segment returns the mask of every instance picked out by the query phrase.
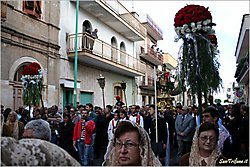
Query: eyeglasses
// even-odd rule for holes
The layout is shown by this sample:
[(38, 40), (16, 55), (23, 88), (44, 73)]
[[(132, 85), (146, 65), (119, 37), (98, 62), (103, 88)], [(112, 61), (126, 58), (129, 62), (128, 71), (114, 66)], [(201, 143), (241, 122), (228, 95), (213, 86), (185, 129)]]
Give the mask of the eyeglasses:
[(125, 143), (119, 142), (118, 141), (114, 143), (114, 146), (119, 149), (121, 149), (123, 145), (126, 149), (131, 149), (137, 147), (139, 144), (134, 143), (130, 141), (126, 141)]
[(216, 140), (216, 138), (210, 137), (210, 138), (206, 136), (202, 136), (204, 137), (199, 137), (199, 138), (201, 141), (206, 142), (208, 140), (211, 142), (215, 142)]

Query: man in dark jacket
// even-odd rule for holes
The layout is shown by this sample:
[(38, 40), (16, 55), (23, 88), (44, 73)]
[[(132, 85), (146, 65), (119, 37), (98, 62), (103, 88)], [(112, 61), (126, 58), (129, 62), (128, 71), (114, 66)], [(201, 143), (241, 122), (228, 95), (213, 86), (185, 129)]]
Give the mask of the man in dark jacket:
[(144, 123), (145, 127), (144, 127), (145, 129), (148, 133), (150, 137), (151, 141), (151, 145), (154, 152), (156, 156), (159, 156), (161, 162), (164, 166), (164, 158), (166, 154), (167, 133), (167, 128), (165, 119), (161, 117), (157, 114), (157, 125), (158, 139), (158, 143), (156, 143), (156, 120), (155, 109), (155, 105), (150, 105), (149, 113), (150, 113), (146, 118), (145, 116), (145, 121)]

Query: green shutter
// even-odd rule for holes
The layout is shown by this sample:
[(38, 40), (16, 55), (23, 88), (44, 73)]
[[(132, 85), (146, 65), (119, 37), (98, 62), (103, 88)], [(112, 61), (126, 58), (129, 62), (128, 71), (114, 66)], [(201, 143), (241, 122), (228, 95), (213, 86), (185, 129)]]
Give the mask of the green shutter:
[(80, 97), (80, 104), (84, 105), (88, 103), (92, 103), (93, 101), (93, 93), (91, 92), (81, 92)]

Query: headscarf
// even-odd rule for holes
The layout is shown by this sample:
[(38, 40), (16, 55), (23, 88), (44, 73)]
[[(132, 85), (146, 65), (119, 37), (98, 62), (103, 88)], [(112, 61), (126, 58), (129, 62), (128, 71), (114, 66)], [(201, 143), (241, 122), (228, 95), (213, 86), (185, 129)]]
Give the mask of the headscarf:
[(54, 144), (44, 140), (36, 139), (25, 139), (17, 140), (11, 137), (2, 137), (1, 140), (1, 166), (80, 166), (80, 164), (68, 153), (64, 150), (58, 146)]
[(202, 166), (201, 161), (204, 159), (206, 159), (207, 166), (216, 166), (216, 162), (221, 155), (221, 152), (218, 146), (218, 142), (217, 141), (216, 146), (212, 152), (209, 157), (205, 158), (202, 157), (199, 153), (198, 139), (199, 129), (197, 129), (194, 135), (193, 140), (193, 141), (189, 158), (189, 166)]
[[(13, 132), (12, 137), (16, 138), (14, 139), (19, 139), (19, 133), (18, 120), (17, 113), (15, 111), (11, 111), (8, 116), (6, 124), (8, 127), (11, 127), (11, 124), (13, 124)], [(15, 122), (11, 122), (9, 117), (10, 115), (11, 113), (14, 117), (15, 118)]]
[[(162, 165), (153, 152), (151, 146), (150, 138), (144, 128), (143, 128), (139, 125), (129, 120), (123, 120), (129, 122), (133, 125), (133, 126), (137, 128), (141, 137), (140, 145), (139, 145), (141, 161), (141, 165), (144, 166), (162, 166)], [(113, 144), (110, 144), (107, 149), (107, 151), (104, 157), (104, 161), (102, 165), (105, 166), (120, 166), (116, 159), (117, 155), (116, 154), (115, 148)], [(113, 135), (112, 142), (114, 142), (114, 137)]]

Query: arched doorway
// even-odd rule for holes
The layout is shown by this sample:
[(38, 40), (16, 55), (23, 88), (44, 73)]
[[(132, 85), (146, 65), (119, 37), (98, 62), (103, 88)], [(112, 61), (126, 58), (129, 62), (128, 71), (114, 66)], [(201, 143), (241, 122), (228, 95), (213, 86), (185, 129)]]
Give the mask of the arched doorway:
[(112, 37), (111, 40), (111, 60), (117, 62), (118, 58), (117, 42), (117, 41), (115, 37)]
[(120, 44), (120, 51), (121, 49), (120, 56), (120, 61), (122, 65), (126, 65), (126, 49), (125, 44), (126, 43), (122, 42)]
[(23, 106), (22, 95), (22, 83), (21, 79), (22, 75), (21, 74), (23, 70), (26, 65), (31, 64), (29, 63), (24, 63), (20, 65), (16, 71), (14, 75), (13, 82), (13, 109), (15, 110), (19, 108), (21, 106)]
[[(89, 48), (89, 43), (90, 45), (89, 41), (90, 43), (90, 38), (89, 38), (91, 34), (92, 30), (92, 24), (89, 22), (91, 21), (85, 20), (82, 25), (82, 48), (87, 49)], [(81, 46), (80, 44), (79, 46)]]

